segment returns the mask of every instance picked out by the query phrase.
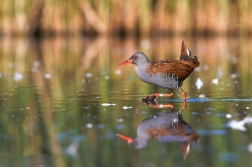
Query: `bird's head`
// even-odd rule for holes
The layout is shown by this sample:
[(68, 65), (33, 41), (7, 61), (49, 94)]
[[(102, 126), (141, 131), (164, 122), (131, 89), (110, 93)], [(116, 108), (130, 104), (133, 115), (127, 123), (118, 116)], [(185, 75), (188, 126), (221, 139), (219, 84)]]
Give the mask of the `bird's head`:
[(149, 59), (148, 58), (145, 54), (141, 52), (136, 52), (138, 53), (133, 54), (130, 58), (119, 65), (116, 67), (118, 68), (122, 66), (124, 66), (128, 64), (132, 64), (139, 65), (147, 63), (149, 63)]

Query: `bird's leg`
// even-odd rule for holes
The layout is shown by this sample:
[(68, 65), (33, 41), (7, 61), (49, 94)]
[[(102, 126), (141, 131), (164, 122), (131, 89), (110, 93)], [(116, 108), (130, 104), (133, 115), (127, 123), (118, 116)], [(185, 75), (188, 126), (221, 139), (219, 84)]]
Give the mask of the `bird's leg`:
[(186, 101), (186, 97), (187, 95), (185, 91), (180, 87), (179, 89), (181, 92), (183, 96), (183, 100)]
[(183, 101), (183, 105), (181, 109), (179, 110), (179, 114), (181, 114), (186, 107), (186, 101)]
[(155, 108), (168, 108), (173, 109), (174, 107), (174, 105), (170, 104), (158, 104), (156, 105), (149, 105), (150, 107)]
[(147, 97), (142, 99), (144, 101), (149, 101), (150, 100), (155, 101), (159, 98), (157, 97), (170, 97), (174, 96), (174, 92), (170, 89), (171, 94), (170, 92), (170, 94), (156, 93), (148, 95)]

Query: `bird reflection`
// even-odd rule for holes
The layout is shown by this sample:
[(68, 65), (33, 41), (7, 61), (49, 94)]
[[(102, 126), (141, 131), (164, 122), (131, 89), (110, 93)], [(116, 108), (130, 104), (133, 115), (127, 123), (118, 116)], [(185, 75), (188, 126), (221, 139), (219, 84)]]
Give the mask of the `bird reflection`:
[[(174, 107), (174, 105), (172, 104), (159, 104), (157, 100), (148, 99), (146, 100), (147, 99), (142, 99), (142, 103), (144, 103), (148, 105), (149, 107), (154, 108), (168, 108), (173, 109)], [(183, 101), (183, 105), (181, 111), (182, 112), (186, 107), (186, 101)]]
[(119, 137), (127, 141), (131, 144), (137, 149), (141, 149), (147, 146), (148, 140), (152, 138), (163, 142), (178, 142), (180, 143), (181, 151), (182, 151), (184, 160), (185, 160), (189, 152), (191, 142), (192, 143), (198, 142), (199, 138), (199, 135), (195, 133), (191, 126), (184, 121), (182, 116), (181, 114), (184, 109), (182, 108), (180, 111), (176, 112), (172, 111), (168, 112), (165, 112), (160, 115), (145, 119), (138, 125), (137, 130), (137, 137), (133, 139), (129, 137), (121, 135), (122, 134), (117, 134)]

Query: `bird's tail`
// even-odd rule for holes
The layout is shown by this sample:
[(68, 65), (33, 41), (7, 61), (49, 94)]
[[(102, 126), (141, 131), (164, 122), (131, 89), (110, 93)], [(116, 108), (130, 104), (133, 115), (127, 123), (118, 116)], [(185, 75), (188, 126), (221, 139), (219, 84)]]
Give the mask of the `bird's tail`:
[(191, 59), (191, 52), (184, 41), (182, 42), (181, 51), (180, 60), (185, 60), (189, 58), (190, 57)]

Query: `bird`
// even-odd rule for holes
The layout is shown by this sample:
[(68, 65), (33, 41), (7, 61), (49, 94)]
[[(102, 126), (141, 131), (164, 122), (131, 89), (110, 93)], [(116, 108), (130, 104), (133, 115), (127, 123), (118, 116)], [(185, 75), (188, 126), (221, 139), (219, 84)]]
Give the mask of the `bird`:
[(177, 89), (181, 91), (183, 96), (183, 100), (186, 101), (186, 92), (182, 88), (183, 81), (193, 72), (195, 68), (199, 67), (200, 64), (197, 56), (192, 56), (191, 52), (183, 40), (181, 48), (180, 60), (168, 59), (163, 60), (156, 62), (151, 63), (148, 58), (144, 53), (140, 52), (135, 53), (127, 60), (118, 65), (117, 68), (119, 68), (128, 64), (136, 64), (136, 72), (139, 78), (143, 81), (147, 83), (161, 87), (170, 90), (170, 94), (156, 93), (149, 95), (145, 98), (142, 99), (143, 101), (150, 100), (156, 101), (159, 97), (170, 97), (174, 96), (173, 89)]
[(147, 146), (148, 140), (151, 139), (155, 139), (161, 142), (176, 142), (180, 143), (181, 149), (183, 154), (183, 158), (186, 159), (186, 157), (189, 151), (191, 143), (197, 143), (199, 140), (199, 134), (195, 133), (191, 126), (184, 121), (181, 112), (177, 112), (174, 111), (170, 112), (165, 112), (159, 115), (148, 118), (139, 123), (138, 127), (137, 128), (137, 136), (136, 138), (132, 138), (119, 134), (116, 135), (130, 144), (131, 144), (137, 149), (141, 149)]

